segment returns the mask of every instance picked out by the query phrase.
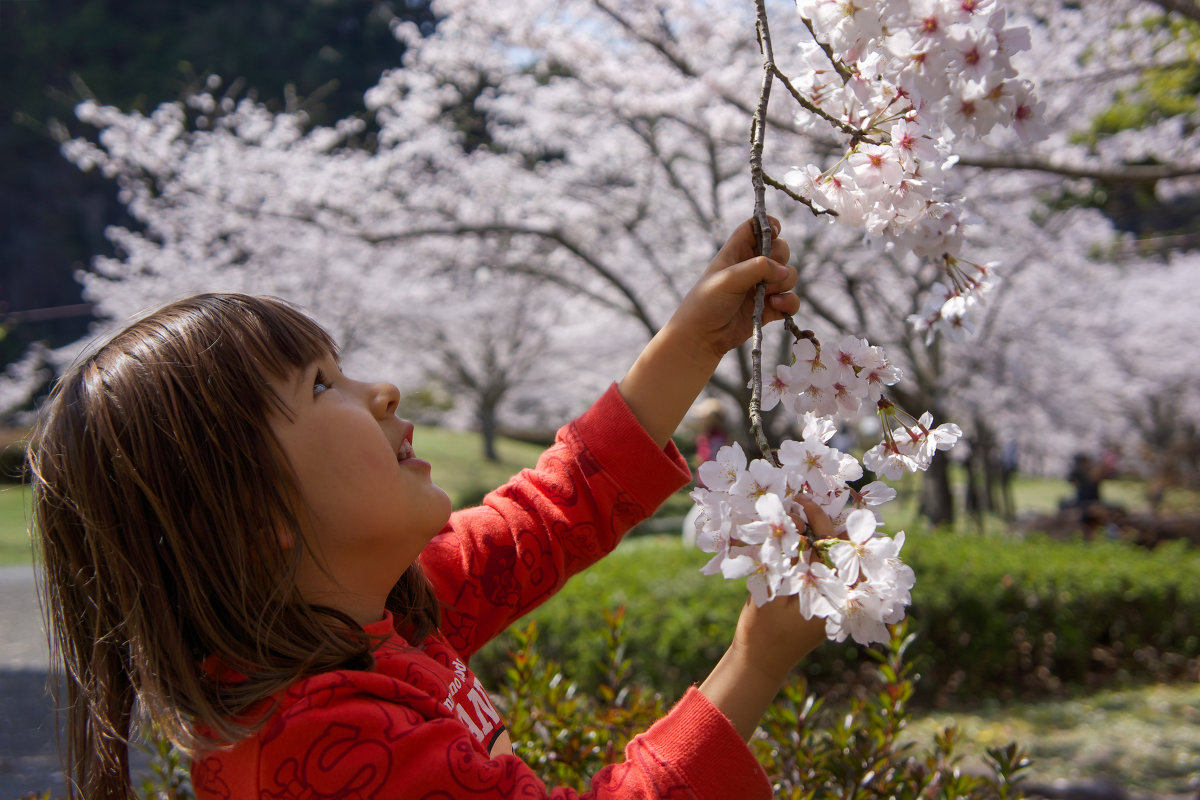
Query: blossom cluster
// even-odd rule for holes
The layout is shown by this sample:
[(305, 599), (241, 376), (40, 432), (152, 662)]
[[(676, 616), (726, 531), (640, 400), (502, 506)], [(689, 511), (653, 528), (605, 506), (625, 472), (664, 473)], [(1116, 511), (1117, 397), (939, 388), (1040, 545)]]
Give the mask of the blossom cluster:
[[(947, 280), (935, 284), (907, 322), (930, 341), (938, 331), (957, 339), (969, 326), (966, 314), (994, 284), (996, 264), (976, 264), (962, 257), (967, 217), (964, 200), (947, 190), (946, 173), (957, 162), (951, 143), (985, 135), (997, 126), (1012, 127), (1022, 139), (1033, 135), (1038, 106), (1029, 83), (1017, 77), (1010, 56), (1030, 46), (1029, 30), (1010, 26), (996, 0), (797, 0), (797, 9), (811, 38), (800, 43), (800, 75), (784, 81), (801, 108), (798, 126), (831, 129), (849, 138), (845, 151), (831, 167), (796, 167), (784, 176), (791, 194), (892, 249), (942, 263)], [(880, 521), (873, 508), (896, 494), (879, 480), (857, 489), (865, 467), (888, 479), (927, 469), (937, 451), (952, 448), (962, 431), (952, 423), (934, 427), (931, 414), (911, 417), (883, 394), (902, 377), (880, 349), (849, 335), (827, 353), (813, 336), (801, 334), (793, 345), (790, 362), (751, 380), (759, 412), (781, 406), (805, 419), (802, 441), (786, 441), (773, 453), (759, 436), (766, 457), (749, 463), (737, 444), (721, 449), (715, 461), (700, 465), (701, 488), (696, 490), (698, 546), (714, 554), (704, 571), (746, 580), (754, 601), (760, 605), (779, 595), (798, 595), (804, 618), (824, 618), (828, 638), (869, 643), (887, 638), (886, 625), (903, 618), (913, 584), (913, 573), (900, 558), (904, 532), (890, 538), (877, 532)], [(859, 460), (830, 446), (837, 417), (851, 417), (872, 406), (882, 421), (883, 438)], [(834, 530), (815, 534), (805, 511), (810, 502), (830, 517)]]
[(945, 262), (951, 287), (938, 286), (926, 296), (921, 312), (908, 318), (915, 329), (931, 338), (939, 330), (955, 337), (965, 326), (964, 315), (993, 284), (994, 265), (989, 265), (984, 276), (970, 276), (961, 269), (961, 255), (968, 218), (964, 201), (946, 190), (946, 172), (958, 161), (951, 144), (966, 137), (980, 138), (996, 127), (1010, 127), (1025, 141), (1039, 133), (1039, 106), (1030, 83), (1016, 75), (1010, 56), (1031, 46), (1029, 29), (1007, 25), (1005, 11), (993, 0), (797, 0), (797, 8), (814, 38), (800, 43), (800, 70), (789, 83), (804, 107), (797, 120), (802, 127), (834, 127), (850, 135), (848, 148), (834, 166), (824, 169), (811, 165), (789, 171), (784, 182), (819, 208), (836, 212), (839, 223), (865, 230), (867, 236), (902, 251)]
[[(928, 468), (935, 451), (951, 448), (961, 435), (959, 427), (946, 423), (935, 428), (930, 414), (894, 428), (902, 413), (883, 394), (883, 387), (900, 381), (901, 375), (881, 349), (850, 335), (826, 354), (815, 339), (801, 338), (794, 343), (792, 364), (777, 367), (775, 377), (764, 386), (764, 408), (782, 404), (803, 419), (802, 440), (785, 440), (777, 450), (777, 462), (766, 458), (749, 461), (738, 443), (721, 448), (714, 459), (699, 466), (700, 487), (691, 495), (700, 512), (696, 519), (697, 546), (714, 555), (702, 571), (732, 579), (745, 578), (752, 598), (759, 606), (779, 595), (797, 595), (804, 618), (824, 618), (827, 636), (840, 642), (849, 637), (862, 644), (886, 640), (886, 625), (903, 619), (915, 577), (900, 557), (904, 532), (892, 538), (876, 531), (881, 522), (873, 508), (896, 497), (895, 490), (878, 480), (857, 488), (866, 467), (889, 479)], [(884, 438), (864, 455), (863, 462), (829, 444), (837, 431), (836, 417), (852, 417), (868, 405), (884, 420)], [(809, 529), (805, 503), (812, 503), (831, 518), (834, 537), (819, 538)]]
[(923, 334), (926, 344), (930, 344), (939, 331), (954, 341), (961, 342), (964, 334), (973, 331), (970, 313), (996, 285), (995, 271), (999, 265), (995, 262), (977, 264), (947, 254), (944, 258), (948, 280), (944, 282), (935, 282), (923, 298), (920, 311), (906, 318), (915, 332)]
[(762, 411), (771, 411), (778, 403), (797, 415), (812, 412), (823, 417), (857, 414), (865, 401), (873, 403), (881, 399), (883, 388), (899, 381), (901, 374), (899, 369), (891, 365), (880, 348), (869, 345), (866, 340), (849, 335), (842, 339), (832, 354), (823, 353), (819, 341), (802, 337), (792, 346), (791, 363), (777, 366), (774, 376), (763, 385)]

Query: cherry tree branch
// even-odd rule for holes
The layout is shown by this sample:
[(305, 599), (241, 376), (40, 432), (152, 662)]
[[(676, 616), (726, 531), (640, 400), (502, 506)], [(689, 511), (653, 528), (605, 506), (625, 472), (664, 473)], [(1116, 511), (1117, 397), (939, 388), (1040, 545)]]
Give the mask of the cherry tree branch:
[(1169, 12), (1174, 12), (1200, 23), (1200, 3), (1195, 2), (1195, 0), (1151, 0), (1149, 1), (1159, 6)]
[(806, 98), (777, 66), (772, 59), (769, 67), (773, 74), (784, 86), (799, 105), (811, 113), (850, 136), (853, 142), (865, 140), (869, 141), (863, 131), (844, 121), (832, 116)]
[[(755, 0), (758, 43), (764, 59), (762, 79), (757, 107), (752, 117), (751, 128), (750, 166), (754, 197), (753, 219), (759, 254), (766, 255), (771, 252), (772, 234), (765, 204), (766, 184), (764, 179), (763, 158), (767, 113), (771, 88), (776, 74), (764, 0)], [(751, 396), (749, 406), (752, 433), (764, 457), (778, 467), (765, 433), (762, 414), (762, 363), (763, 312), (765, 300), (765, 283), (758, 283), (755, 294), (752, 346), (751, 352), (752, 366)]]
[[(657, 333), (658, 327), (627, 282), (559, 230), (537, 228), (529, 225), (502, 223), (474, 224), (459, 223), (451, 219), (444, 225), (421, 228), (411, 227), (402, 232), (378, 234), (367, 232), (349, 212), (324, 205), (302, 211), (274, 211), (242, 204), (233, 204), (236, 211), (252, 216), (264, 216), (296, 221), (324, 227), (334, 233), (357, 239), (371, 245), (378, 245), (430, 237), (452, 237), (466, 235), (486, 236), (493, 234), (511, 234), (528, 236), (555, 244), (575, 256), (626, 299), (628, 306), (623, 306), (554, 273), (526, 268), (514, 268), (514, 272), (523, 272), (546, 280), (586, 296), (608, 307), (630, 315), (640, 322), (651, 337)], [(344, 226), (340, 229), (329, 227), (327, 220), (318, 219), (318, 212), (337, 219)], [(186, 192), (203, 197), (208, 196), (198, 190), (190, 189)]]
[(816, 34), (809, 18), (801, 16), (801, 20), (812, 36), (814, 40), (825, 53), (831, 64), (838, 73), (844, 82), (849, 82), (853, 76), (847, 68), (834, 54), (830, 45), (822, 41)]
[(786, 185), (772, 178), (768, 175), (764, 174), (762, 177), (765, 184), (782, 192), (794, 200), (806, 206), (812, 211), (814, 215), (825, 215), (838, 216), (838, 212), (831, 209), (818, 208), (812, 201), (796, 192)]
[(703, 226), (708, 229), (712, 228), (711, 220), (692, 193), (687, 188), (684, 182), (677, 173), (672, 159), (667, 157), (660, 148), (658, 140), (655, 134), (655, 128), (653, 119), (646, 118), (642, 120), (648, 128), (632, 123), (630, 128), (644, 143), (665, 174), (670, 184), (679, 192)]
[(1039, 85), (1043, 87), (1051, 87), (1065, 85), (1087, 85), (1100, 82), (1106, 82), (1131, 75), (1135, 76), (1150, 70), (1173, 70), (1191, 68), (1194, 62), (1190, 59), (1176, 59), (1169, 61), (1136, 61), (1113, 67), (1107, 67), (1091, 72), (1082, 71), (1065, 73), (1060, 77), (1040, 79)]
[(560, 231), (552, 229), (544, 229), (519, 224), (498, 222), (485, 224), (471, 224), (453, 223), (443, 226), (424, 228), (411, 228), (399, 233), (375, 235), (363, 233), (359, 237), (370, 244), (378, 244), (435, 236), (483, 235), (505, 233), (530, 236), (555, 243), (576, 257), (608, 283), (629, 302), (629, 306), (623, 310), (637, 319), (653, 337), (658, 328), (629, 285), (620, 277)]
[[(687, 59), (673, 48), (671, 43), (649, 35), (637, 28), (632, 22), (603, 0), (592, 0), (593, 5), (612, 19), (623, 29), (639, 41), (647, 45), (660, 54), (664, 60), (686, 78), (698, 79), (701, 73), (689, 63)], [(747, 115), (753, 115), (754, 109), (744, 99), (737, 95), (722, 89), (716, 95), (722, 100)], [(791, 133), (801, 135), (806, 134), (792, 122), (789, 116), (783, 115), (770, 120), (771, 125)], [(845, 81), (849, 80), (851, 76), (844, 66), (835, 61), (834, 66)], [(829, 148), (833, 150), (841, 149), (831, 144)]]
[(646, 34), (639, 30), (632, 22), (603, 0), (592, 0), (593, 6), (600, 10), (636, 39), (648, 45), (657, 51), (684, 75), (688, 77), (698, 77), (698, 74), (682, 56), (673, 51), (669, 44)]
[(839, 317), (832, 309), (809, 293), (806, 288), (800, 288), (797, 293), (808, 308), (819, 317), (827, 321), (836, 331), (849, 331), (853, 329), (849, 323)]
[(1061, 164), (1039, 157), (1014, 154), (995, 155), (962, 156), (959, 161), (959, 165), (991, 169), (1020, 170), (1041, 172), (1075, 178), (1099, 180), (1108, 183), (1150, 183), (1161, 180), (1200, 175), (1200, 165), (1173, 164), (1127, 165), (1115, 167)]

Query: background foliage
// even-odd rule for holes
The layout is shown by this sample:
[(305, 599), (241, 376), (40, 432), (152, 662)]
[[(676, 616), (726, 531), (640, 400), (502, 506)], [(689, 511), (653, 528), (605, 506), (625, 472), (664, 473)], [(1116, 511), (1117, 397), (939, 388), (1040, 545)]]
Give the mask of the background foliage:
[[(132, 3), (115, 0), (39, 0), (0, 3), (0, 154), (0, 368), (21, 355), (31, 342), (45, 340), (59, 346), (84, 334), (91, 313), (81, 305), (80, 287), (72, 275), (95, 255), (112, 252), (103, 230), (109, 224), (129, 224), (110, 181), (80, 172), (61, 157), (54, 129), (79, 131), (72, 109), (84, 97), (95, 96), (125, 107), (147, 110), (199, 87), (208, 74), (226, 75), (274, 109), (302, 108), (316, 125), (362, 112), (362, 92), (399, 61), (404, 49), (390, 31), (393, 16), (428, 27), (434, 22), (426, 0), (389, 4), (368, 0), (272, 0), (245, 4), (236, 0), (202, 0), (186, 3)], [(56, 306), (71, 316), (6, 317), (8, 312)]]
[[(1200, 618), (1200, 554), (1180, 543), (1149, 551), (1119, 542), (1054, 541), (1038, 535), (1022, 542), (1005, 538), (931, 534), (910, 537), (907, 556), (918, 577), (909, 617), (916, 637), (909, 656), (923, 676), (916, 695), (923, 704), (968, 704), (986, 696), (999, 699), (1044, 696), (1085, 688), (1198, 675), (1200, 635), (1189, 621)], [(744, 594), (744, 586), (699, 575), (706, 555), (682, 547), (676, 537), (650, 536), (627, 541), (617, 552), (571, 582), (561, 593), (531, 616), (539, 623), (544, 654), (563, 664), (570, 678), (589, 692), (599, 683), (602, 643), (586, 634), (603, 626), (601, 608), (626, 607), (628, 652), (636, 654), (639, 679), (673, 697), (704, 676), (725, 649)], [(861, 648), (827, 644), (805, 662), (804, 675), (825, 694), (851, 694), (874, 665)], [(514, 642), (510, 631), (478, 655), (471, 667), (494, 684)]]
[[(771, 780), (777, 798), (1013, 798), (1023, 796), (1019, 785), (1030, 761), (1016, 743), (987, 749), (984, 767), (969, 774), (961, 769), (960, 737), (954, 728), (941, 729), (920, 743), (899, 736), (907, 725), (914, 675), (904, 656), (913, 639), (904, 625), (894, 628), (891, 641), (874, 653), (863, 696), (832, 704), (812, 693), (802, 677), (784, 689), (781, 699), (771, 708), (750, 744)], [(641, 683), (631, 684), (631, 660), (625, 655), (628, 632), (624, 611), (605, 612), (603, 624), (593, 636), (602, 646), (593, 665), (603, 676), (592, 693), (563, 678), (562, 665), (539, 654), (543, 641), (536, 621), (513, 631), (513, 659), (502, 683), (501, 710), (509, 721), (517, 752), (552, 784), (585, 788), (588, 780), (606, 764), (616, 761), (631, 737), (653, 723), (664, 711), (661, 695), (648, 692)]]

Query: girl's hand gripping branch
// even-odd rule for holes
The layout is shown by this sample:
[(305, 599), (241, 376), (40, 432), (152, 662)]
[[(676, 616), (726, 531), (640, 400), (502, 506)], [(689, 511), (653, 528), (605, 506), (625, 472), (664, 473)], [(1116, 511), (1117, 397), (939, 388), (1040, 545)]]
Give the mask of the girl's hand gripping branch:
[[(774, 237), (770, 257), (756, 256), (752, 222), (748, 221), (737, 228), (684, 299), (667, 324), (650, 341), (619, 385), (620, 393), (647, 432), (664, 447), (726, 353), (741, 344), (752, 334), (755, 290), (759, 282), (767, 282), (763, 323), (797, 312), (800, 299), (790, 291), (798, 277), (796, 270), (786, 264), (790, 252), (785, 240)], [(778, 236), (779, 222), (771, 219), (773, 235)]]

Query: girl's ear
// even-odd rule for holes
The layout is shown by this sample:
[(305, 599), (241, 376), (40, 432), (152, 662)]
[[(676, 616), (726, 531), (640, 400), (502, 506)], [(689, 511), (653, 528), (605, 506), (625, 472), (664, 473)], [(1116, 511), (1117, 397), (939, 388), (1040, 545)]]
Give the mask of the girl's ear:
[(291, 529), (284, 526), (277, 526), (274, 531), (277, 542), (282, 550), (286, 552), (291, 550), (296, 544), (296, 535)]

